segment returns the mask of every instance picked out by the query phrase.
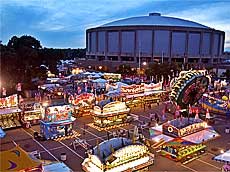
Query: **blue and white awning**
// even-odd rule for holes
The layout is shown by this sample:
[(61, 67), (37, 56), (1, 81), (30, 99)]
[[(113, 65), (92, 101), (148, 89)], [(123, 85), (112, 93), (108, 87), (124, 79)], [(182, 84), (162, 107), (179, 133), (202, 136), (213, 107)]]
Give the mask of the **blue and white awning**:
[(2, 129), (0, 126), (0, 138), (4, 138), (6, 134)]

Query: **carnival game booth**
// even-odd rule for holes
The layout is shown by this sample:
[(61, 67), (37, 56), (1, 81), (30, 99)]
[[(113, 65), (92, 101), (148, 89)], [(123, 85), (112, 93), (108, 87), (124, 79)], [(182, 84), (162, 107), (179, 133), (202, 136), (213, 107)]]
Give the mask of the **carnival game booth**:
[(199, 158), (199, 156), (205, 152), (206, 147), (203, 143), (197, 144), (181, 139), (182, 138), (176, 138), (172, 140), (163, 145), (161, 150), (161, 154), (166, 157), (175, 161), (179, 161), (183, 163), (184, 164), (189, 162), (195, 159)]
[(226, 114), (230, 113), (230, 96), (227, 95), (227, 94), (219, 98), (217, 97), (215, 97), (215, 93), (213, 92), (212, 92), (208, 94), (204, 94), (202, 98), (202, 106), (204, 109), (208, 109), (212, 112), (220, 114)]
[(46, 93), (50, 95), (54, 98), (62, 98), (64, 94), (64, 89), (61, 85), (60, 87), (60, 84), (43, 84), (45, 85), (38, 86), (38, 89), (44, 93)]
[(148, 92), (137, 94), (131, 95), (127, 95), (123, 96), (128, 107), (135, 107), (141, 104), (149, 104), (158, 103), (160, 102), (162, 93), (166, 92), (164, 91), (155, 91), (153, 92)]
[(93, 109), (95, 98), (94, 94), (90, 93), (83, 93), (79, 95), (74, 95), (74, 96), (72, 95), (69, 97), (68, 102), (69, 103), (73, 106), (73, 114), (75, 117), (79, 117), (89, 115), (91, 114)]
[(22, 108), (22, 110), (21, 121), (24, 127), (28, 128), (32, 125), (35, 125), (40, 123), (41, 115), (41, 111), (42, 111), (41, 109), (42, 107), (40, 103), (32, 103), (28, 104), (25, 104)]
[(120, 81), (121, 79), (121, 74), (111, 73), (104, 73), (103, 76), (106, 80), (111, 81)]
[(13, 148), (9, 150), (0, 152), (0, 171), (5, 172), (13, 171), (22, 172), (41, 172), (43, 171), (42, 164), (41, 162), (37, 160), (30, 157), (29, 154), (20, 147), (18, 145)]
[(93, 148), (91, 152), (88, 152), (88, 158), (85, 159), (82, 164), (82, 169), (86, 172), (92, 172), (96, 171), (101, 172), (118, 172), (143, 171), (147, 171), (150, 165), (154, 164), (154, 156), (151, 154), (146, 146), (140, 143), (134, 143), (130, 140), (126, 138), (118, 137), (120, 138), (113, 138), (109, 140), (107, 140), (99, 144)]
[(7, 129), (11, 128), (20, 127), (21, 125), (20, 121), (21, 113), (21, 109), (18, 108), (18, 96), (15, 94), (4, 98), (0, 98), (0, 125), (2, 128), (3, 129)]
[(161, 82), (154, 84), (155, 83), (145, 84), (144, 85), (144, 92), (149, 92), (162, 90), (163, 86), (162, 88), (163, 84), (163, 82)]
[(129, 116), (130, 108), (127, 107), (125, 103), (126, 102), (114, 101), (116, 102), (111, 102), (103, 106), (94, 106), (93, 115), (94, 121), (94, 125), (99, 127), (102, 128), (114, 126), (119, 124), (123, 124), (128, 123), (131, 117)]
[(183, 137), (197, 132), (203, 130), (207, 127), (207, 123), (204, 121), (200, 119), (190, 118), (178, 118), (167, 122), (162, 125), (163, 133), (163, 134), (174, 137)]
[(40, 134), (46, 139), (52, 139), (68, 135), (72, 135), (72, 128), (74, 119), (72, 117), (72, 109), (70, 105), (64, 105), (60, 106), (52, 106), (44, 107), (42, 113), (42, 119), (40, 122)]
[(121, 86), (121, 93), (125, 95), (131, 95), (135, 94), (144, 93), (145, 90), (144, 85), (143, 83), (139, 85), (133, 84), (134, 85)]
[(92, 80), (93, 86), (93, 88), (97, 90), (95, 91), (99, 94), (103, 92), (105, 92), (106, 88), (106, 84), (108, 81), (104, 79), (100, 78), (94, 80)]

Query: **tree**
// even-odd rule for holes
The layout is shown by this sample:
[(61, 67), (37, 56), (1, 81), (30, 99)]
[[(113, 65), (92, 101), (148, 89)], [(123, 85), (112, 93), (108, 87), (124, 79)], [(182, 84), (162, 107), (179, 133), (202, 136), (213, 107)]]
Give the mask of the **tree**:
[(223, 77), (226, 77), (228, 81), (230, 78), (230, 70), (228, 69), (227, 68), (226, 72), (223, 73)]
[(117, 71), (118, 73), (128, 75), (134, 75), (138, 72), (134, 69), (132, 69), (130, 65), (122, 64), (124, 65), (120, 65)]

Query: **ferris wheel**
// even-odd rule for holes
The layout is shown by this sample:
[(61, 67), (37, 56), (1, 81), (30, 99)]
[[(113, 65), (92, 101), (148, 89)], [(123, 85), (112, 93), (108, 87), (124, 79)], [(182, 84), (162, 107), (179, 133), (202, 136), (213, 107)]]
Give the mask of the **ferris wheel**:
[(172, 101), (178, 105), (182, 108), (186, 108), (190, 105), (192, 105), (198, 101), (200, 99), (207, 89), (209, 84), (209, 79), (200, 72), (198, 71), (188, 71), (188, 72), (178, 78), (174, 84), (172, 88), (172, 90), (169, 96), (171, 101)]

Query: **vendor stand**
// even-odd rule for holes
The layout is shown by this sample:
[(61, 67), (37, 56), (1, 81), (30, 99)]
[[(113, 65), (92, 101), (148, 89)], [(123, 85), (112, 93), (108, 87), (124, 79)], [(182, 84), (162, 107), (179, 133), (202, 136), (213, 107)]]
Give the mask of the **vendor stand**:
[(130, 117), (129, 115), (130, 109), (126, 106), (125, 102), (116, 101), (114, 102), (109, 103), (102, 107), (98, 106), (94, 106), (93, 115), (94, 121), (94, 125), (95, 125), (102, 128), (114, 126), (120, 124), (124, 124), (128, 122), (129, 122)]
[(40, 123), (41, 115), (41, 108), (42, 108), (40, 103), (32, 103), (30, 104), (25, 104), (23, 107), (21, 118), (21, 121), (24, 127), (29, 128), (30, 128), (31, 125), (35, 125)]
[(141, 171), (148, 171), (149, 166), (153, 165), (154, 163), (154, 155), (149, 152), (148, 147), (143, 144), (139, 143), (135, 143), (130, 140), (130, 139), (120, 137), (118, 138), (113, 138), (96, 145), (92, 150), (88, 152), (88, 157), (84, 159), (83, 163), (82, 164), (82, 169), (86, 172), (95, 172), (93, 171), (108, 172), (114, 171), (116, 172), (120, 171), (124, 172)]
[(190, 118), (178, 118), (167, 122), (163, 124), (162, 129), (163, 127), (163, 134), (174, 137), (183, 137), (197, 132), (203, 130), (207, 127), (207, 123), (204, 121), (200, 119)]
[(161, 98), (160, 97), (161, 93), (165, 91), (156, 91), (154, 92), (149, 92), (137, 94), (131, 95), (125, 95), (125, 97), (124, 98), (126, 103), (128, 107), (135, 107), (139, 105), (146, 104), (150, 105), (155, 103), (159, 103)]
[(52, 139), (72, 134), (72, 130), (74, 118), (73, 120), (72, 115), (72, 109), (70, 105), (64, 105), (60, 106), (52, 106), (44, 107), (42, 113), (42, 119), (40, 123), (40, 134), (46, 139)]
[(121, 74), (111, 73), (104, 73), (103, 76), (106, 80), (113, 81), (117, 81), (121, 80)]
[(121, 86), (121, 93), (127, 95), (131, 95), (135, 94), (144, 93), (145, 87), (144, 89), (144, 84), (143, 83), (139, 85), (133, 84), (134, 85)]
[(4, 98), (0, 98), (0, 125), (2, 128), (3, 129), (7, 129), (11, 128), (20, 127), (21, 125), (19, 121), (20, 121), (21, 113), (21, 109), (18, 108), (18, 96), (15, 94)]
[(95, 100), (94, 94), (90, 93), (82, 93), (82, 94), (74, 96), (70, 96), (68, 100), (69, 103), (72, 104), (73, 108), (73, 114), (75, 117), (79, 117), (83, 116), (90, 115), (93, 109), (93, 104)]
[(179, 161), (185, 164), (197, 158), (199, 158), (199, 156), (205, 152), (206, 146), (207, 145), (201, 144), (196, 144), (179, 138), (175, 138), (174, 140), (168, 142), (162, 146), (161, 153), (164, 156), (175, 161)]

